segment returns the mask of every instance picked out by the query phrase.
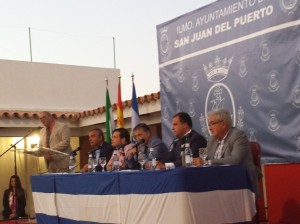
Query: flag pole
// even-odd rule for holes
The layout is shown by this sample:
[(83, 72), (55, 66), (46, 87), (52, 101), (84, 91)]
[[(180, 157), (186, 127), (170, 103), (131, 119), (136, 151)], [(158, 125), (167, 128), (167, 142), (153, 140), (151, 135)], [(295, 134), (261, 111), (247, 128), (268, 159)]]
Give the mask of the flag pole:
[[(132, 78), (132, 101), (131, 99), (132, 104), (132, 108), (131, 125), (131, 126), (132, 131), (134, 127), (139, 124), (140, 121), (139, 116), (138, 104), (137, 100), (135, 87), (134, 80), (134, 75), (133, 72), (131, 76)], [(132, 137), (133, 142), (135, 141), (134, 137), (133, 139)]]
[(31, 29), (29, 26), (28, 30), (29, 28), (29, 40), (30, 54), (30, 62), (32, 62), (32, 49), (31, 36)]
[(123, 109), (121, 93), (121, 75), (119, 74), (118, 76), (119, 80), (118, 87), (118, 91), (117, 108), (117, 127), (120, 128), (124, 128), (124, 124)]
[(109, 143), (111, 143), (112, 132), (115, 128), (115, 126), (113, 116), (111, 104), (110, 99), (108, 87), (108, 80), (107, 76), (105, 80), (106, 82), (106, 141)]
[(115, 37), (113, 37), (113, 51), (114, 65), (114, 69), (116, 69), (116, 62), (115, 49)]

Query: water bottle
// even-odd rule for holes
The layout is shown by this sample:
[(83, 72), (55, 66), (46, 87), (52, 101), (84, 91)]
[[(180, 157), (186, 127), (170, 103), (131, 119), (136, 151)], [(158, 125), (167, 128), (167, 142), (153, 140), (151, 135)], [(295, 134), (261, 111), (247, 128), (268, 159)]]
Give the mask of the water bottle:
[(119, 169), (120, 163), (119, 165), (118, 151), (116, 150), (115, 149), (113, 153), (112, 164), (112, 171), (118, 171)]
[(185, 152), (183, 151), (182, 150), (180, 154), (181, 157), (181, 161), (182, 167), (185, 167)]
[(69, 166), (69, 173), (75, 173), (75, 162), (74, 155), (70, 155)]
[(192, 151), (190, 147), (190, 144), (189, 143), (185, 143), (185, 148), (184, 152), (185, 160), (185, 166), (187, 167), (191, 167), (192, 165), (192, 160), (193, 156)]
[(149, 161), (151, 169), (155, 169), (156, 167), (156, 159), (154, 153), (154, 149), (152, 148), (150, 148), (149, 156), (147, 157), (149, 157)]
[(90, 152), (88, 160), (88, 172), (92, 172), (94, 168), (94, 160), (92, 156), (93, 156)]
[(97, 149), (95, 152), (94, 166), (93, 171), (95, 171), (93, 172), (100, 171), (96, 169), (100, 167), (96, 167), (99, 165), (100, 166), (99, 162), (100, 154), (100, 149)]
[(96, 161), (95, 165), (96, 167), (99, 163), (100, 153), (100, 149), (97, 149), (95, 152)]

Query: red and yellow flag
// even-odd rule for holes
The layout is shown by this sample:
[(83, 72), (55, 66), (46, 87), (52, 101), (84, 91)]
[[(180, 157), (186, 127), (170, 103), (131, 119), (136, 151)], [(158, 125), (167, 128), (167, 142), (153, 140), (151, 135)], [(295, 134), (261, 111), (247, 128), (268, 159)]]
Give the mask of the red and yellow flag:
[(117, 127), (120, 128), (124, 128), (124, 122), (123, 113), (123, 109), (121, 95), (121, 77), (119, 76), (118, 93), (117, 111)]

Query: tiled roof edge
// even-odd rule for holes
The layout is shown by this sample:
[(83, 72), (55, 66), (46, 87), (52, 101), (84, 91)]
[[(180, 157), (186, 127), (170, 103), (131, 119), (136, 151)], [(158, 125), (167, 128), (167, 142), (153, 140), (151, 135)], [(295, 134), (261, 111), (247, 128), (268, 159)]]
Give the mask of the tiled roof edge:
[[(105, 113), (105, 106), (103, 106), (95, 109), (79, 112), (75, 112), (51, 111), (53, 117), (58, 118), (65, 119), (73, 121), (76, 121), (82, 118), (100, 114)], [(38, 118), (38, 115), (39, 111), (32, 111), (10, 110), (0, 110), (0, 119), (3, 118), (7, 118), (11, 119), (16, 118), (26, 118), (30, 119), (34, 118)], [(159, 100), (160, 98), (160, 92), (156, 92), (158, 93), (154, 93), (147, 95), (142, 96), (137, 98), (138, 105), (139, 104), (150, 103), (150, 102)], [(132, 104), (132, 100), (125, 100), (127, 101), (122, 101), (122, 103), (123, 109), (128, 107), (130, 108)], [(116, 110), (117, 107), (116, 104), (113, 104), (112, 107), (113, 110)]]

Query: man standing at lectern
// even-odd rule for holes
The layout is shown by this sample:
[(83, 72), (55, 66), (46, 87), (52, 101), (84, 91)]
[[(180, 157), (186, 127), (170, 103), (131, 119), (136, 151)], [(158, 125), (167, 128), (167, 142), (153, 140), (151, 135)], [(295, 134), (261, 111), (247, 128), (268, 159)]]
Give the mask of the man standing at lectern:
[[(41, 122), (44, 126), (40, 132), (40, 140), (39, 147), (44, 147), (50, 149), (48, 153), (44, 156), (47, 165), (48, 173), (55, 173), (68, 172), (69, 160), (69, 155), (72, 151), (70, 144), (70, 131), (67, 125), (64, 124), (57, 121), (52, 117), (51, 113), (47, 111), (40, 112), (39, 118)], [(63, 153), (57, 153), (50, 150), (55, 150)]]

